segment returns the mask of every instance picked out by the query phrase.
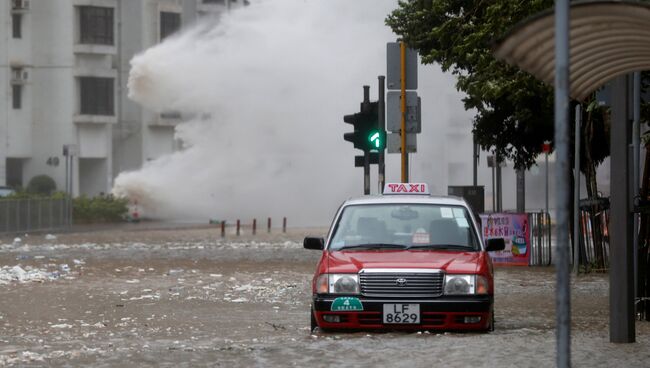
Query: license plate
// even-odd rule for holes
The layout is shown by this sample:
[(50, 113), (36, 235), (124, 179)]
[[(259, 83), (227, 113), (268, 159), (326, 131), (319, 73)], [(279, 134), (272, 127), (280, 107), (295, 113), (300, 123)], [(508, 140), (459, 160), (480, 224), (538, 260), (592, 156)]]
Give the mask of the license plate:
[(416, 324), (420, 323), (420, 304), (383, 304), (383, 324)]

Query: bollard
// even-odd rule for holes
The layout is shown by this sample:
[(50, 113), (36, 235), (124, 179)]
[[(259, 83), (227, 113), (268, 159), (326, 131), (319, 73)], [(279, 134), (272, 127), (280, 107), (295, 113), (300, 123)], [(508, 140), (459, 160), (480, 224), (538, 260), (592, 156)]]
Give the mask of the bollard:
[(239, 236), (240, 234), (240, 220), (238, 219), (236, 223), (236, 235)]
[(225, 229), (226, 221), (221, 221), (221, 237), (224, 238), (225, 236)]
[(270, 216), (267, 220), (267, 233), (270, 233), (271, 231), (271, 220)]
[(256, 219), (253, 219), (252, 231), (252, 235), (255, 235), (256, 233)]
[(287, 219), (285, 216), (283, 219), (283, 223), (282, 230), (283, 228), (283, 233), (286, 233)]

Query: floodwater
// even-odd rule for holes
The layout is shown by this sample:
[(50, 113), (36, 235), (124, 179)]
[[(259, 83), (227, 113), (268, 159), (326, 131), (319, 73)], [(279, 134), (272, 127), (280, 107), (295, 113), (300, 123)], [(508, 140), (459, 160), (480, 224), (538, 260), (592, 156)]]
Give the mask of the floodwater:
[[(0, 366), (127, 366), (320, 367), (333, 366), (356, 367), (547, 367), (555, 365), (555, 273), (553, 268), (497, 268), (496, 273), (496, 331), (492, 333), (411, 333), (403, 332), (309, 333), (310, 279), (319, 253), (302, 249), (302, 238), (307, 234), (322, 235), (326, 229), (292, 230), (285, 235), (276, 230), (271, 233), (220, 236), (219, 229), (206, 227), (163, 229), (145, 229), (134, 224), (120, 229), (69, 234), (0, 239)], [(608, 328), (608, 277), (604, 274), (588, 274), (572, 280), (572, 362), (574, 367), (650, 367), (650, 323), (636, 322), (637, 342), (632, 344), (610, 344)]]

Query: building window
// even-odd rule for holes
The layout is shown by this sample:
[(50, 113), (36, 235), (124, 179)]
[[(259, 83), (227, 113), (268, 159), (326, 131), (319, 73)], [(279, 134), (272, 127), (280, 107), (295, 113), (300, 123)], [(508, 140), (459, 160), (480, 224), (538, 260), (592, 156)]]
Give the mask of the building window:
[(22, 15), (20, 14), (12, 14), (12, 37), (18, 39), (22, 38)]
[(22, 86), (17, 84), (13, 84), (12, 87), (12, 105), (13, 109), (21, 109), (22, 107)]
[(80, 93), (80, 113), (83, 115), (103, 115), (114, 116), (114, 82), (113, 78), (87, 77), (79, 77)]
[(80, 21), (80, 43), (85, 44), (90, 44), (113, 45), (114, 43), (113, 8), (103, 7), (84, 6), (79, 7)]
[(160, 12), (160, 40), (162, 40), (180, 29), (181, 25), (181, 17), (180, 13), (166, 12)]

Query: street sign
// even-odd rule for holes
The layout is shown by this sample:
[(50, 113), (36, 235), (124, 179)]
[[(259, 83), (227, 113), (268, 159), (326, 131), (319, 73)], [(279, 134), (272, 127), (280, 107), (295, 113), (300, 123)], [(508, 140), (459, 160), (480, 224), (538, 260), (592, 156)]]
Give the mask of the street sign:
[[(401, 66), (400, 43), (396, 42), (387, 43), (387, 68), (386, 85), (389, 90), (401, 89)], [(418, 54), (416, 50), (407, 47), (406, 52), (406, 90), (413, 90), (417, 89), (418, 79), (417, 71), (418, 67)]]
[[(413, 91), (406, 91), (406, 115), (405, 117), (406, 133), (421, 133), (421, 99), (417, 96), (417, 92)], [(392, 132), (397, 133), (401, 131), (401, 92), (397, 91), (387, 91), (386, 108), (386, 130)]]
[[(387, 153), (401, 153), (401, 137), (399, 133), (391, 133), (387, 135)], [(416, 139), (417, 135), (416, 133), (407, 133), (406, 138), (406, 152), (413, 153), (417, 152), (417, 143)]]

